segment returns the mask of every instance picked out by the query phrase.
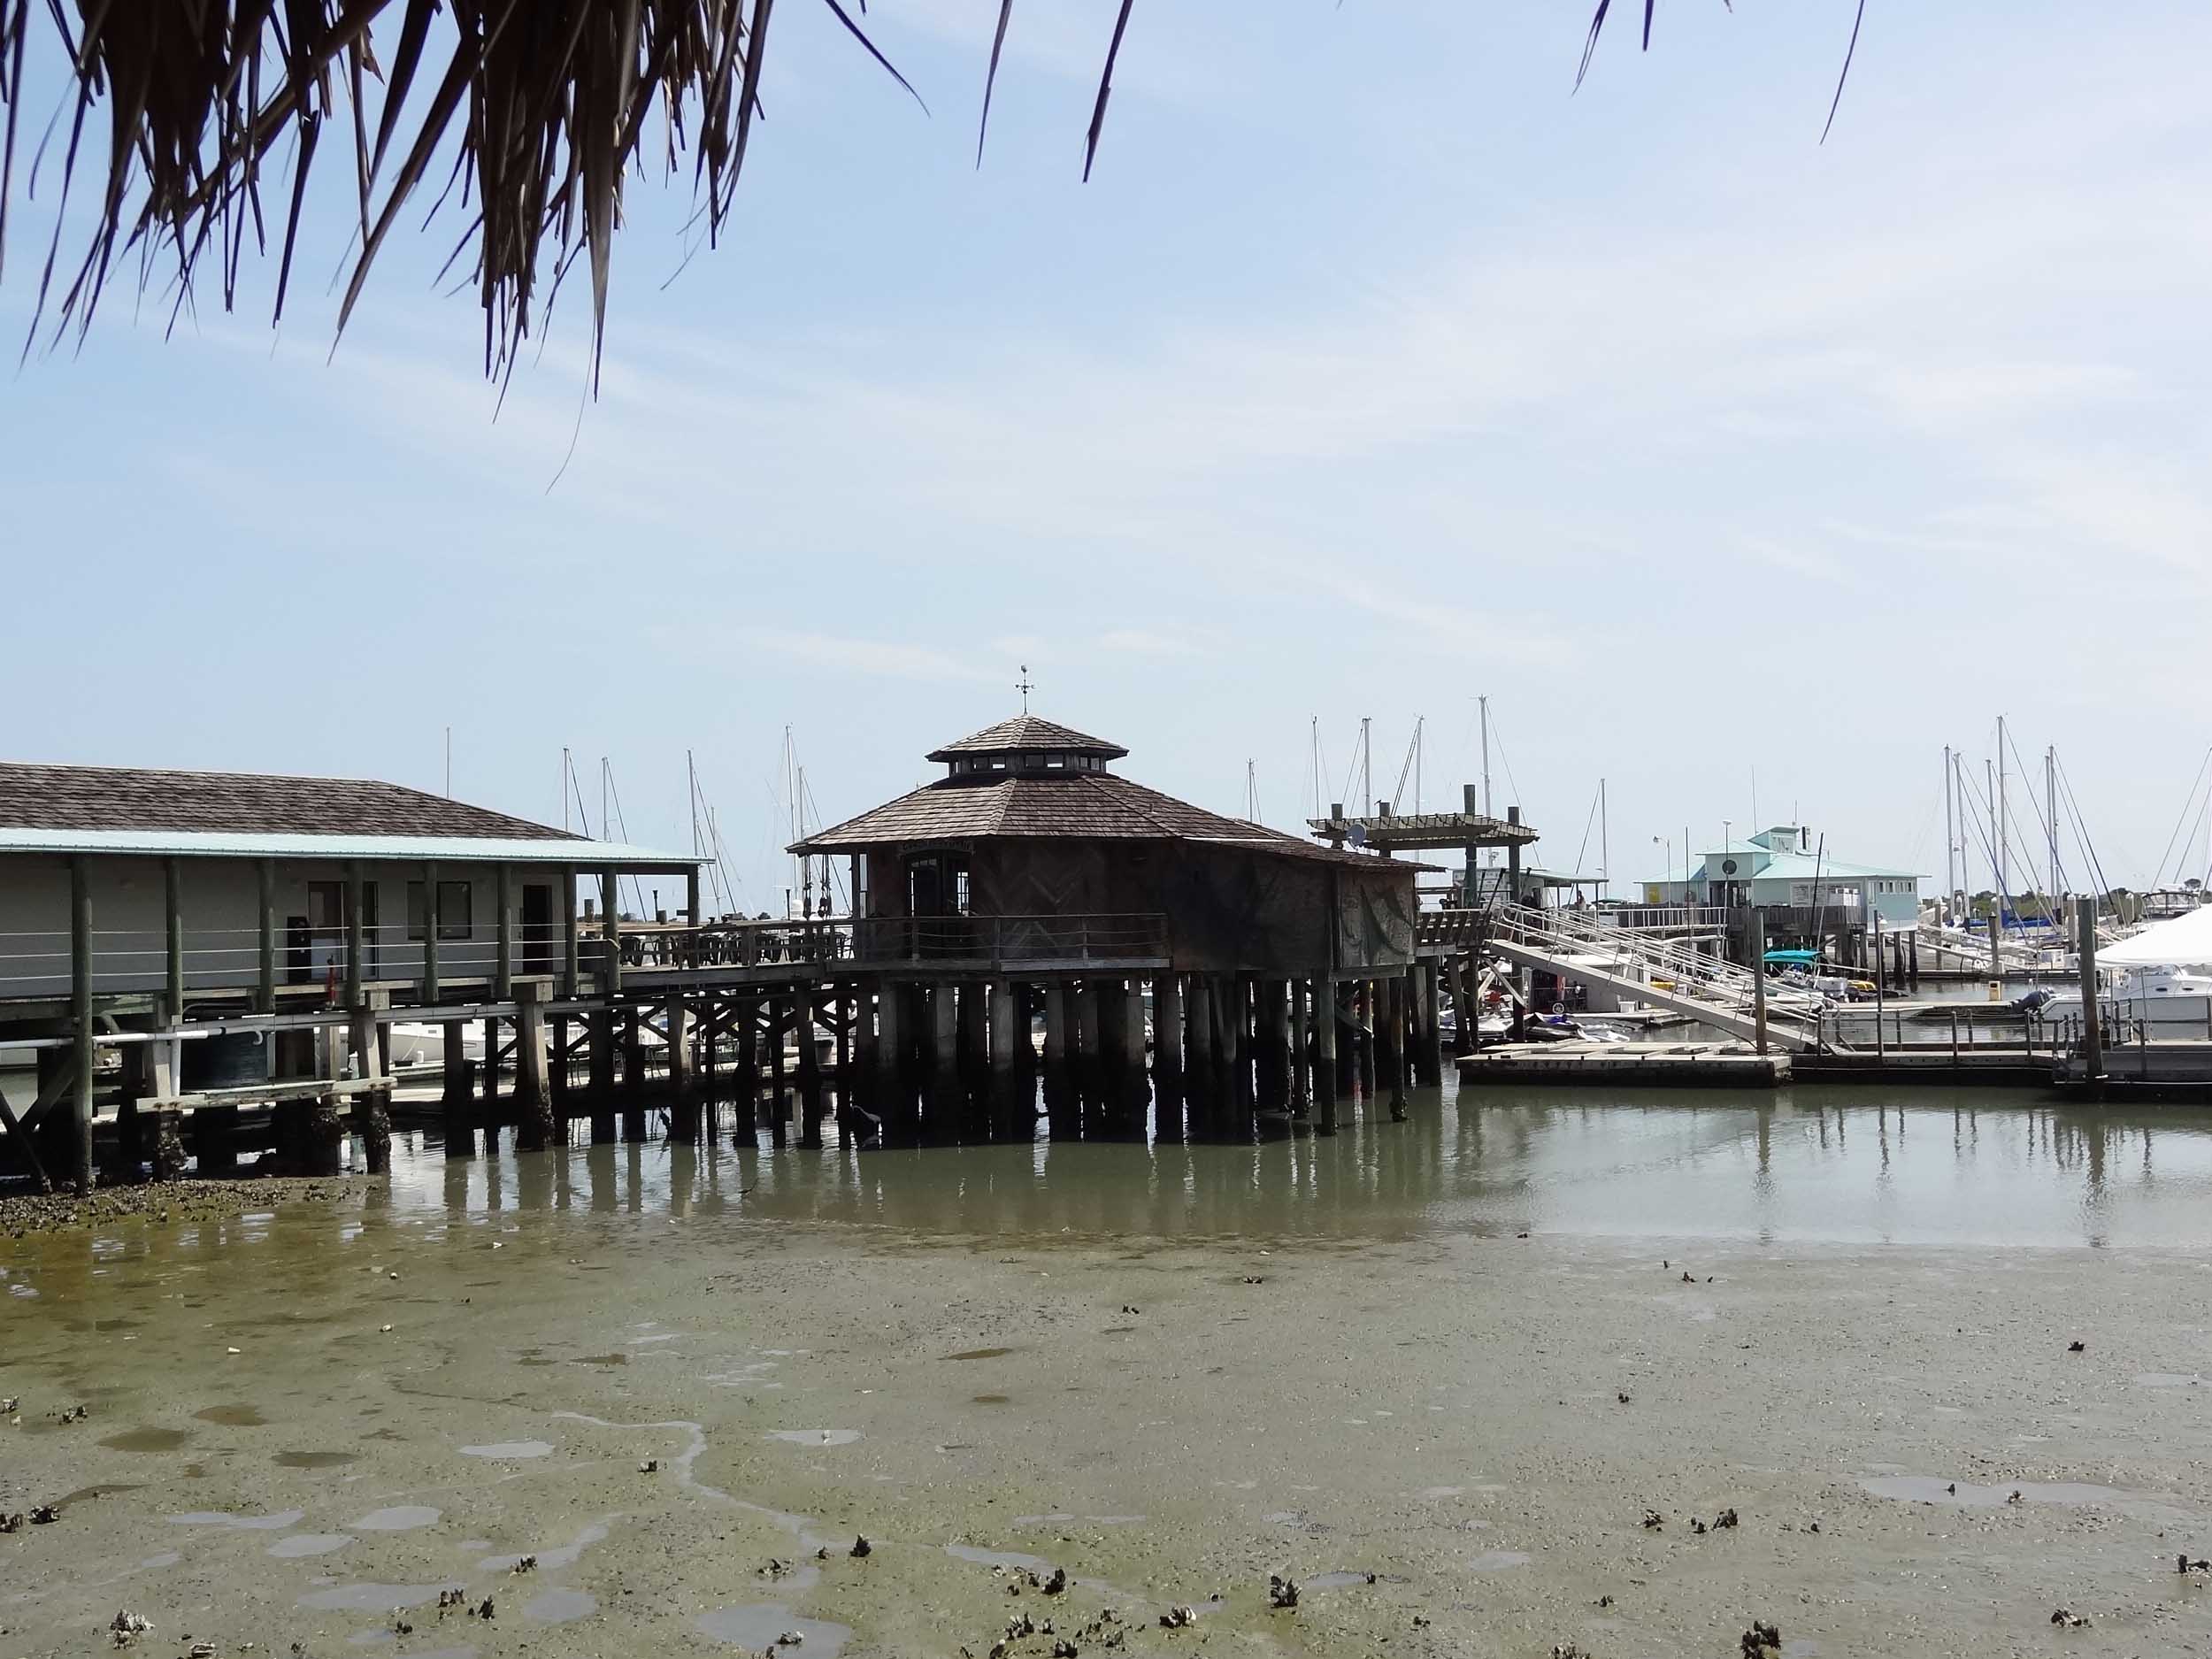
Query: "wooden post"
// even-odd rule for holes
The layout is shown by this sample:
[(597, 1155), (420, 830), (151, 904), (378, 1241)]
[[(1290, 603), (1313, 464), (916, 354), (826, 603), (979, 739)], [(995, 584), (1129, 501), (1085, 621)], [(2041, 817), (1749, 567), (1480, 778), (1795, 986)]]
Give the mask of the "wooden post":
[(1064, 980), (1054, 979), (1045, 984), (1045, 1033), (1043, 1054), (1043, 1084), (1048, 1112), (1056, 1124), (1064, 1113), (1070, 1091), (1069, 1060), (1070, 1045), (1068, 987)]
[(954, 987), (949, 981), (940, 981), (929, 987), (930, 1008), (929, 1034), (931, 1076), (926, 1109), (926, 1135), (933, 1142), (949, 1142), (955, 1138), (961, 1090), (956, 1064), (957, 1014)]
[(1305, 1118), (1310, 1102), (1311, 1052), (1311, 1002), (1308, 981), (1294, 978), (1287, 983), (1287, 1019), (1289, 1047), (1288, 1110), (1292, 1118)]
[(274, 863), (271, 858), (256, 859), (258, 939), (258, 976), (255, 1002), (256, 1011), (266, 1013), (274, 1011), (277, 978), (274, 917)]
[(685, 966), (695, 968), (703, 964), (703, 941), (699, 931), (703, 926), (700, 868), (695, 864), (688, 868), (686, 876), (686, 918), (690, 933), (681, 959)]
[(564, 999), (576, 999), (580, 994), (580, 949), (578, 927), (577, 872), (574, 866), (563, 866), (560, 872), (563, 939), (563, 962), (561, 979), (561, 995)]
[(442, 998), (442, 982), (440, 956), (440, 934), (442, 924), (442, 910), (440, 895), (439, 867), (435, 862), (426, 862), (423, 867), (424, 905), (422, 967), (419, 995), (425, 1006), (434, 1007)]
[(1119, 1112), (1127, 1137), (1141, 1142), (1145, 1139), (1149, 1088), (1147, 1067), (1146, 1020), (1142, 979), (1133, 979), (1126, 983), (1123, 1003), (1124, 1079)]
[(1255, 1100), (1254, 1049), (1254, 982), (1240, 973), (1228, 979), (1228, 995), (1232, 1016), (1227, 1051), (1233, 1059), (1233, 1071), (1230, 1098), (1233, 1109), (1233, 1133), (1240, 1140), (1248, 1139), (1252, 1131)]
[(988, 987), (981, 982), (965, 982), (959, 987), (959, 1066), (965, 1093), (964, 1138), (973, 1142), (989, 1140), (992, 1079), (988, 1028)]
[(825, 1093), (818, 1041), (816, 1033), (816, 1014), (813, 988), (803, 984), (794, 991), (795, 1031), (800, 1101), (800, 1130), (798, 1146), (811, 1150), (822, 1147), (822, 1123), (825, 1113)]
[(1071, 1056), (1071, 1071), (1076, 1100), (1087, 1117), (1099, 1100), (1098, 1075), (1102, 1059), (1101, 1035), (1096, 986), (1091, 981), (1084, 979), (1071, 987), (1072, 1050)]
[(565, 1139), (565, 1123), (557, 1120), (548, 1075), (545, 1007), (549, 987), (543, 980), (529, 978), (513, 987), (518, 1013), (515, 1025), (516, 1059), (515, 1102), (518, 1112), (517, 1150), (537, 1150)]
[(755, 997), (742, 996), (733, 999), (727, 1018), (731, 1021), (735, 1036), (735, 1069), (733, 1134), (751, 1145), (758, 1128), (759, 1059), (757, 1032), (759, 1004)]
[(841, 1146), (851, 1144), (858, 1128), (855, 1115), (854, 1081), (859, 1001), (853, 984), (847, 980), (833, 987), (830, 1014), (834, 1029), (837, 1114)]
[(571, 1021), (565, 1015), (550, 1018), (550, 1054), (548, 1065), (548, 1088), (557, 1141), (566, 1144), (571, 1112), (572, 1087), (570, 1061), (572, 1033)]
[(1442, 967), (1434, 958), (1417, 963), (1415, 968), (1419, 995), (1420, 1024), (1417, 1054), (1419, 1064), (1419, 1082), (1424, 1088), (1441, 1088), (1443, 1071), (1443, 1049), (1440, 1021)]
[(498, 1091), (500, 1069), (501, 1021), (497, 1017), (486, 1017), (482, 1022), (483, 1050), (480, 1121), (485, 1149), (488, 1154), (496, 1152), (502, 1119)]
[(786, 1086), (784, 1027), (778, 997), (772, 993), (763, 1000), (761, 1033), (767, 1050), (769, 1079), (767, 1100), (763, 1109), (773, 1144), (780, 1148), (785, 1143), (788, 1108)]
[(511, 866), (503, 863), (497, 866), (495, 877), (496, 948), (494, 999), (502, 1002), (511, 1000), (514, 983), (513, 972), (516, 918)]
[[(379, 1013), (388, 1009), (389, 992), (369, 991), (349, 1013), (349, 1046), (352, 1052), (353, 1071), (357, 1079), (374, 1080), (388, 1077), (379, 1031)], [(390, 1091), (388, 1086), (355, 1094), (352, 1112), (356, 1131), (361, 1135), (367, 1170), (371, 1175), (388, 1174), (390, 1161)]]
[(1753, 947), (1751, 970), (1755, 977), (1754, 995), (1755, 1045), (1757, 1055), (1765, 1056), (1769, 1051), (1769, 1041), (1765, 957), (1766, 936), (1763, 911), (1754, 907), (1751, 911)]
[(693, 1056), (694, 1018), (692, 1007), (683, 996), (672, 994), (666, 1010), (667, 1048), (671, 1088), (670, 1139), (685, 1143), (695, 1143), (700, 1138), (701, 1120), (700, 1102)]
[(618, 1093), (614, 1048), (613, 1009), (604, 1002), (590, 1010), (587, 1017), (588, 1075), (592, 1144), (609, 1144), (616, 1140), (615, 1102)]
[(365, 957), (364, 887), (360, 862), (351, 859), (345, 864), (343, 887), (343, 917), (345, 934), (342, 1001), (349, 1009), (359, 1002), (363, 982)]
[(1337, 987), (1332, 977), (1317, 978), (1314, 984), (1315, 1037), (1314, 1085), (1318, 1108), (1315, 1133), (1327, 1135), (1337, 1133), (1340, 1087), (1338, 1064), (1340, 1010)]
[(912, 1041), (904, 984), (885, 977), (875, 983), (875, 1110), (885, 1125), (884, 1141), (904, 1141), (912, 1134), (911, 1096), (906, 1087), (908, 1050)]
[(612, 867), (605, 867), (600, 872), (602, 928), (603, 932), (599, 990), (603, 998), (619, 995), (621, 988), (621, 967), (618, 874)]
[(1015, 1044), (1018, 1000), (1012, 982), (1001, 979), (991, 987), (988, 1023), (990, 1083), (994, 1138), (1009, 1141), (1026, 1138), (1021, 1132), (1025, 1126), (1021, 1122), (1015, 1062)]
[(1184, 1133), (1183, 1105), (1185, 1082), (1183, 986), (1180, 975), (1169, 969), (1157, 974), (1153, 982), (1153, 1060), (1152, 1070), (1156, 1139), (1165, 1141), (1181, 1141)]
[(1357, 1087), (1363, 1102), (1371, 1102), (1378, 1091), (1378, 1048), (1383, 1027), (1379, 1014), (1379, 981), (1369, 977), (1357, 980), (1358, 1023), (1356, 1035)]
[(165, 983), (166, 1017), (172, 1029), (182, 1022), (184, 1003), (184, 938), (181, 917), (180, 864), (176, 856), (164, 858), (166, 964)]
[(1256, 1011), (1257, 1041), (1256, 1044), (1256, 1099), (1261, 1109), (1280, 1110), (1287, 1106), (1289, 1023), (1287, 986), (1284, 981), (1271, 977), (1259, 982)]
[(1409, 980), (1403, 973), (1391, 978), (1386, 983), (1389, 1016), (1389, 1076), (1391, 1119), (1394, 1122), (1407, 1121), (1407, 1006), (1409, 1000)]
[(621, 1047), (622, 1072), (622, 1135), (625, 1142), (638, 1143), (647, 1139), (646, 1115), (644, 1097), (645, 1067), (642, 1037), (642, 1010), (634, 1001), (624, 1007)]
[(1194, 1139), (1218, 1133), (1217, 1087), (1213, 1025), (1213, 986), (1209, 975), (1192, 974), (1185, 989), (1185, 1097), (1189, 1109), (1187, 1132)]
[(2078, 949), (2081, 996), (2084, 1011), (2082, 1049), (2085, 1081), (2101, 1080), (2105, 1073), (2101, 1017), (2096, 976), (2095, 902), (2085, 898), (2078, 904)]
[(443, 1023), (444, 1080), (442, 1097), (442, 1136), (445, 1156), (449, 1158), (474, 1156), (473, 1072), (465, 1053), (467, 1022), (450, 1018)]
[(72, 960), (72, 1022), (73, 1035), (73, 1130), (68, 1174), (78, 1193), (89, 1192), (94, 1181), (92, 1156), (96, 1048), (93, 992), (94, 979), (88, 859), (80, 853), (70, 856)]

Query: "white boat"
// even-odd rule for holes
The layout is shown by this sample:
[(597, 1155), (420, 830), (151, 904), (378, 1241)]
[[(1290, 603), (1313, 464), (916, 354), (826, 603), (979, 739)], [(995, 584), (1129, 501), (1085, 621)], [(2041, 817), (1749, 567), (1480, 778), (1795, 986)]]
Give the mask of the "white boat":
[[(2139, 1021), (2165, 1035), (2212, 1035), (2212, 907), (2205, 907), (2148, 928), (2098, 951), (2101, 1000), (2125, 1021)], [(2079, 1017), (2083, 1006), (2078, 987), (2070, 987), (2047, 997), (2039, 1010), (2045, 1019)]]

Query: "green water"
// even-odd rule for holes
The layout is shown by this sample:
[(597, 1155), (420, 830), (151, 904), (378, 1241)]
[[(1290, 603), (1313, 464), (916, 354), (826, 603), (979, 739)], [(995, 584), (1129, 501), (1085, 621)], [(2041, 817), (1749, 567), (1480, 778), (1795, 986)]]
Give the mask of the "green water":
[(400, 1138), (388, 1202), (396, 1211), (480, 1213), (542, 1210), (851, 1225), (939, 1238), (1273, 1235), (1355, 1239), (1520, 1233), (1847, 1242), (2195, 1246), (2212, 1242), (2212, 1116), (2192, 1109), (2073, 1109), (2011, 1091), (1912, 1090), (1899, 1101), (1866, 1089), (1797, 1088), (1770, 1098), (1742, 1091), (1582, 1094), (1555, 1089), (1457, 1089), (1415, 1094), (1408, 1124), (1352, 1119), (1334, 1139), (1299, 1133), (1242, 1146), (1067, 1142), (875, 1151), (772, 1149), (751, 1136), (697, 1148), (652, 1142), (446, 1160), (434, 1134)]

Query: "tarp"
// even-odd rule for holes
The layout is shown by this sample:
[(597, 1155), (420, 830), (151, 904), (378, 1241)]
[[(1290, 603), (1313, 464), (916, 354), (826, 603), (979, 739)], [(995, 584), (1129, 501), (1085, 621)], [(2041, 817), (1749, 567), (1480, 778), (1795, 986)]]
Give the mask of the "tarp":
[(1767, 963), (1809, 965), (1817, 961), (1817, 953), (1809, 949), (1778, 949), (1766, 951), (1763, 959)]
[(2096, 954), (2099, 965), (2131, 966), (2212, 964), (2212, 904), (2170, 920), (2155, 924), (2131, 937), (2113, 945), (2101, 947)]

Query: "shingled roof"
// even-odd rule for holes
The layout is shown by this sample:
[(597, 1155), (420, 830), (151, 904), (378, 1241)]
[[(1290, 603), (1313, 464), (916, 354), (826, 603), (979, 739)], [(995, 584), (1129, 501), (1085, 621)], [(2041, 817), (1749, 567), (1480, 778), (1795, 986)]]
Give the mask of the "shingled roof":
[[(1333, 849), (1247, 821), (1225, 818), (1109, 772), (1038, 773), (959, 775), (937, 781), (816, 834), (787, 849), (794, 853), (828, 853), (895, 846), (992, 838), (1042, 838), (1181, 841), (1374, 868), (1386, 862), (1373, 856)], [(1426, 867), (1398, 860), (1391, 867), (1408, 873)]]
[(1032, 750), (1046, 750), (1095, 756), (1107, 760), (1127, 756), (1125, 748), (1025, 712), (933, 751), (926, 757), (934, 762), (949, 762), (956, 757)]
[(434, 837), (512, 841), (582, 841), (565, 832), (411, 788), (374, 780), (0, 762), (0, 828), (64, 832), (149, 831), (183, 833)]

